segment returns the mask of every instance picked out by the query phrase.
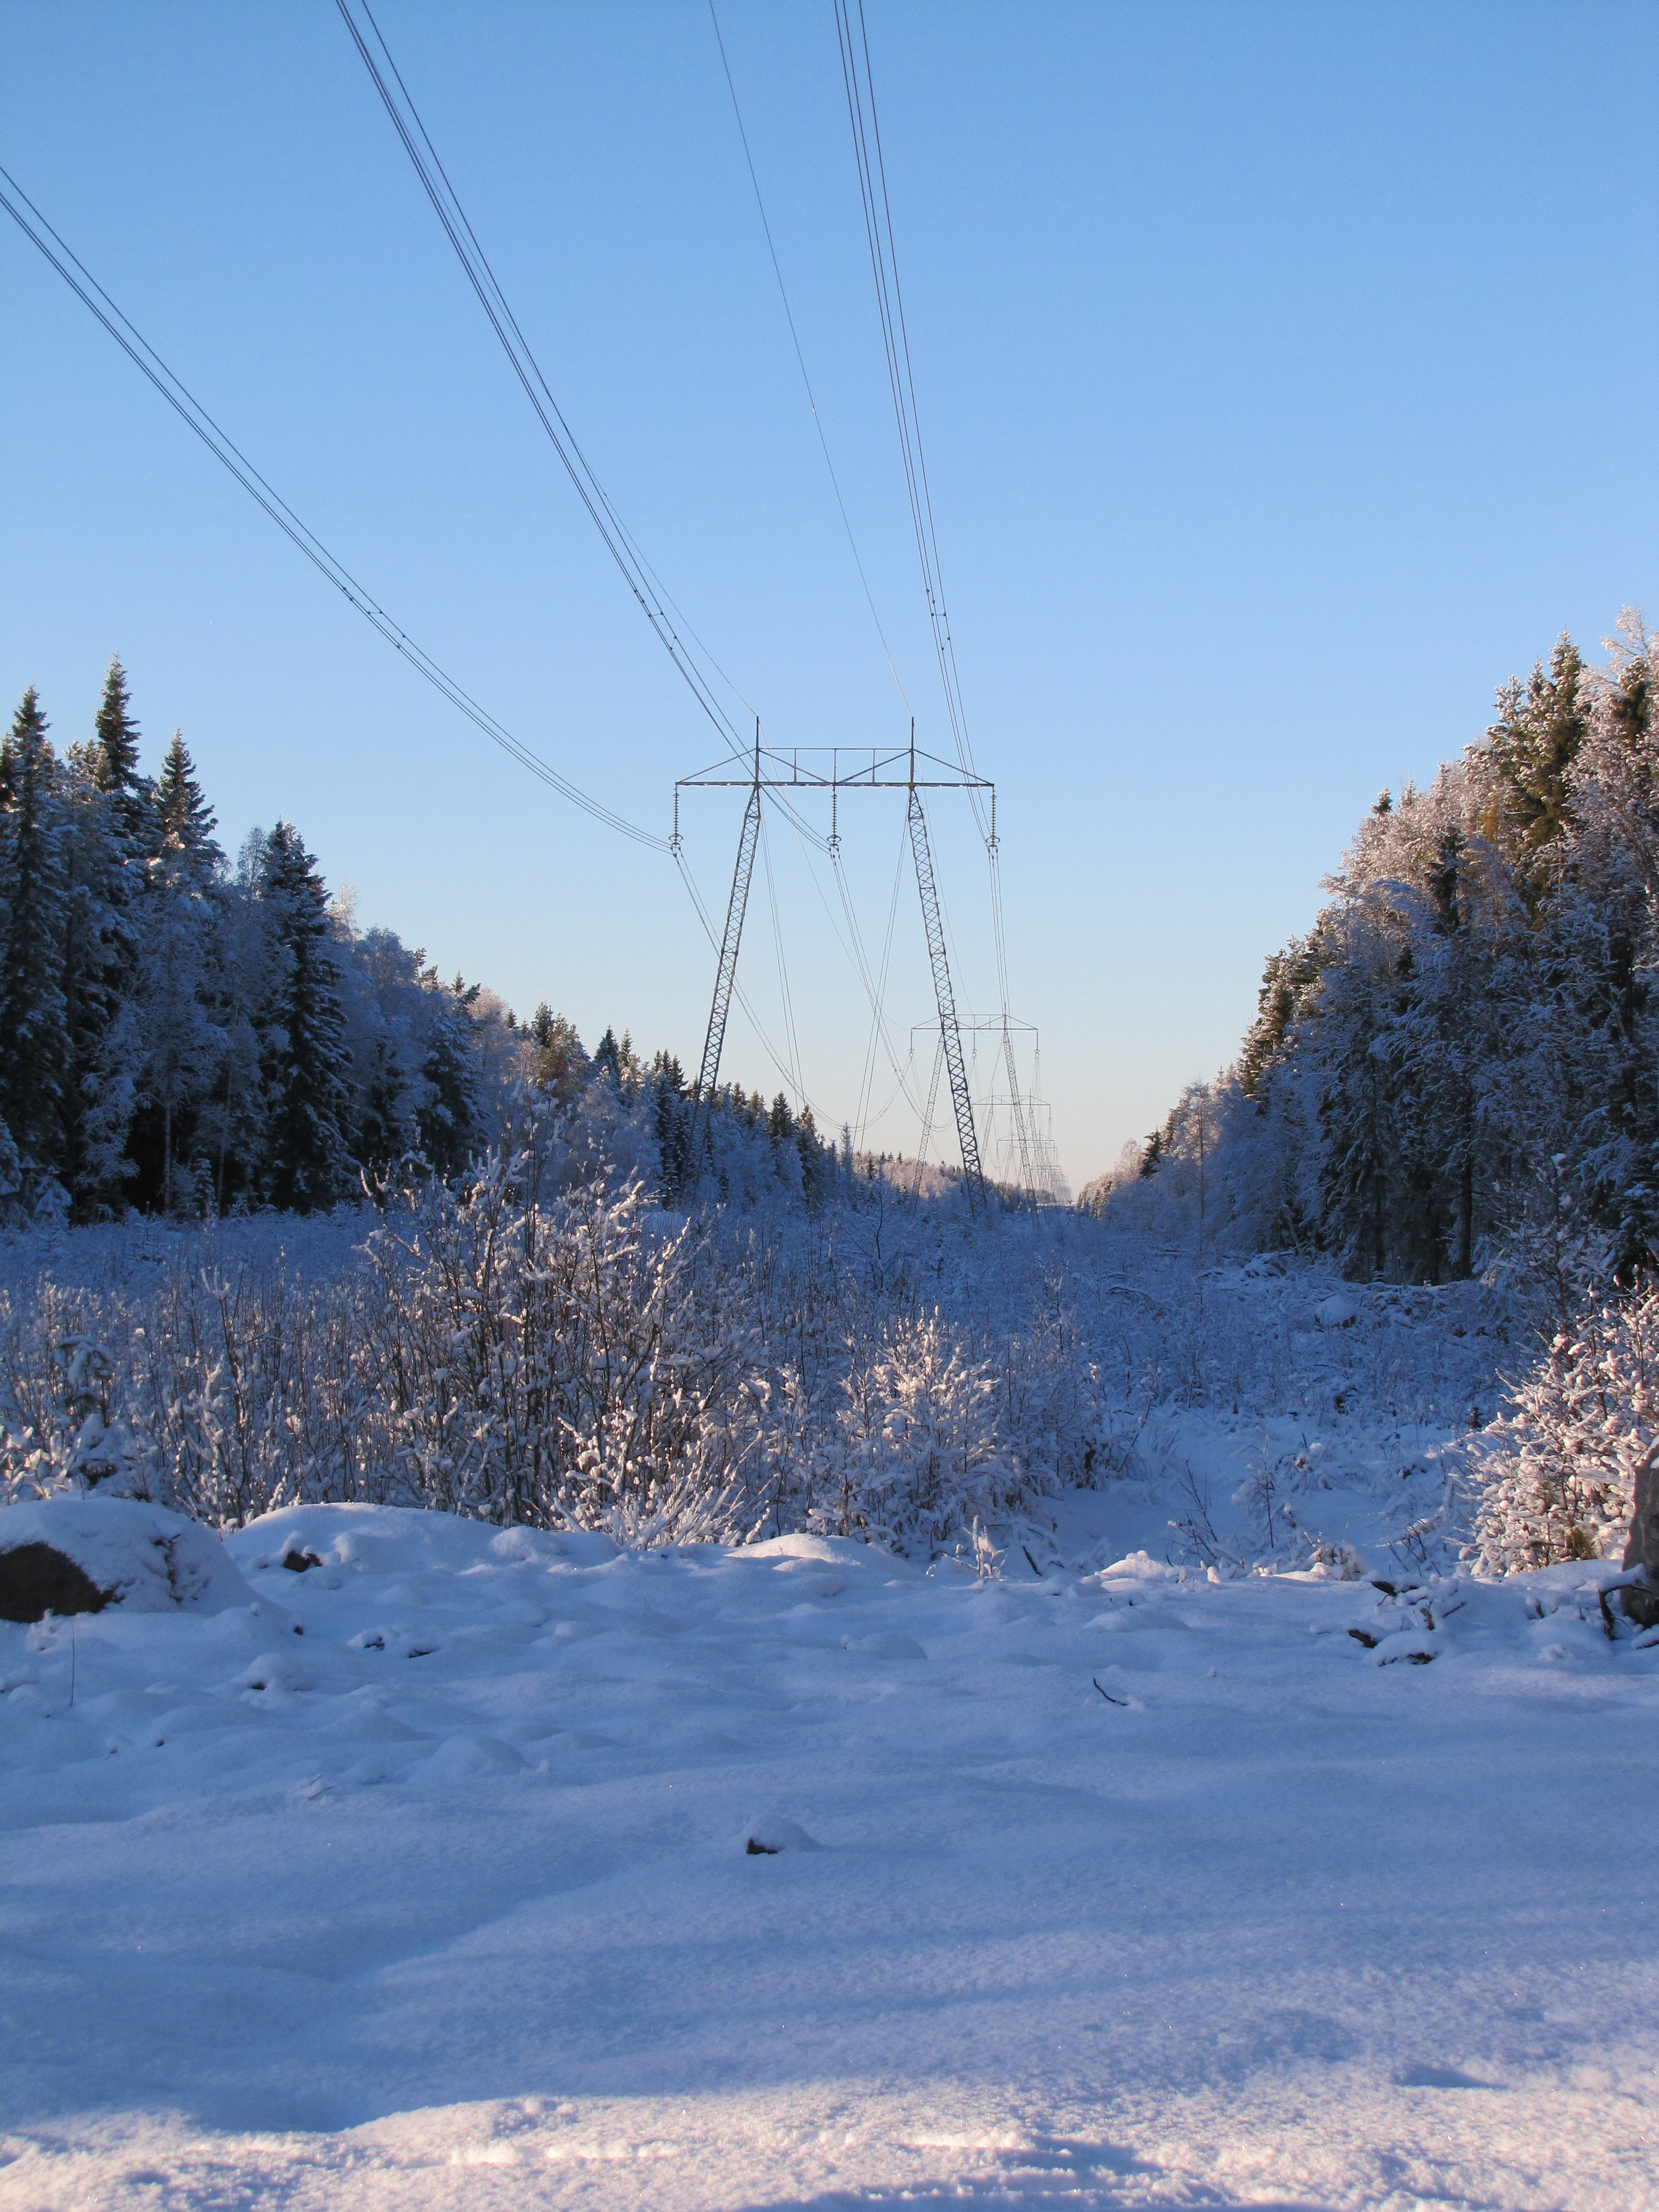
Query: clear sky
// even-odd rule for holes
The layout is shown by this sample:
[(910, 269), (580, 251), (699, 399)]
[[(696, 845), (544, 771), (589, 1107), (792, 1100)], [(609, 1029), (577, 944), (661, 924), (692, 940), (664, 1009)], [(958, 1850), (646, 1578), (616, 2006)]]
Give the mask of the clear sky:
[[(963, 694), (980, 767), (997, 781), (1014, 1012), (1037, 1025), (1062, 1160), (1076, 1185), (1236, 1050), (1267, 952), (1312, 920), (1321, 881), (1379, 787), (1429, 775), (1485, 726), (1494, 687), (1570, 631), (1590, 651), (1628, 601), (1657, 617), (1659, 8), (1643, 6), (919, 7), (865, 0), (921, 416)], [(714, 757), (713, 736), (623, 586), (488, 331), (331, 1), (133, 7), (3, 0), (0, 158), (131, 318), (303, 518), (421, 643), (532, 748), (614, 807), (666, 832), (674, 778)], [(60, 744), (86, 732), (111, 652), (127, 664), (151, 766), (181, 726), (233, 848), (251, 824), (291, 818), (359, 909), (528, 1012), (545, 997), (594, 1042), (607, 1020), (696, 1066), (714, 963), (671, 863), (601, 830), (493, 750), (332, 594), (191, 438), (7, 220), (0, 447), (0, 685), (38, 684)], [(888, 744), (908, 726), (850, 557), (794, 362), (704, 1), (580, 8), (380, 3), (377, 19), (552, 388), (620, 512), (776, 745)], [(801, 340), (862, 556), (923, 744), (948, 751), (884, 366), (830, 6), (720, 4), (720, 21)], [(769, 848), (807, 1092), (835, 1124), (858, 1109), (870, 1014), (799, 847), (778, 821)], [(962, 1000), (981, 1015), (996, 1005), (984, 858), (959, 799), (934, 810)], [(893, 793), (842, 809), (848, 866), (866, 943), (884, 939), (904, 823)], [(709, 905), (723, 909), (742, 801), (729, 793), (687, 804), (687, 853)], [(889, 992), (896, 1032), (932, 1016), (918, 908), (902, 883)], [(771, 910), (762, 878), (744, 941), (744, 980), (775, 1038), (783, 1030)], [(724, 1072), (772, 1092), (780, 1077), (736, 1012)], [(910, 1152), (916, 1121), (895, 1104), (870, 1141)]]

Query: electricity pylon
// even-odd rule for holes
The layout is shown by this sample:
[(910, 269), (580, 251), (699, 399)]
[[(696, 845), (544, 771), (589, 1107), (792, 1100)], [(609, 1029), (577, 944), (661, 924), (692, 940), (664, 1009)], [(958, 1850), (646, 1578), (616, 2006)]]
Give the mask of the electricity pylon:
[[(1004, 1066), (1008, 1078), (1011, 1134), (998, 1143), (1008, 1182), (1024, 1202), (1035, 1208), (1070, 1203), (1069, 1193), (1059, 1171), (1052, 1137), (1042, 1134), (1041, 1122), (1047, 1110), (1041, 1100), (1040, 1036), (1034, 1024), (1000, 1014), (969, 1018), (958, 1024), (963, 1036), (1000, 1040)], [(914, 1024), (911, 1030), (911, 1052), (915, 1055), (917, 1038), (925, 1033), (936, 1036), (915, 1187), (919, 1192), (928, 1146), (932, 1138), (944, 1049), (933, 1025)], [(1034, 1056), (1032, 1086), (1028, 1094), (1018, 1089), (1014, 1049), (1015, 1033), (1030, 1041)], [(993, 1076), (989, 1103), (992, 1127), (995, 1126), (995, 1088)], [(982, 1115), (976, 1115), (976, 1129), (983, 1134)], [(981, 1094), (981, 1109), (988, 1103)]]
[[(758, 721), (751, 774), (741, 778), (705, 770), (677, 781), (674, 789), (674, 850), (679, 850), (679, 799), (682, 789), (744, 788), (748, 793), (702, 1060), (694, 1097), (691, 1137), (692, 1174), (700, 1174), (699, 1136), (712, 1139), (712, 1126), (703, 1118), (713, 1105), (760, 825), (763, 792), (830, 793), (832, 810), (831, 849), (838, 843), (838, 800), (841, 791), (905, 790), (908, 827), (935, 996), (941, 1054), (948, 1073), (969, 1206), (983, 1202), (985, 1188), (921, 793), (928, 788), (981, 790), (991, 793), (994, 821), (994, 787), (989, 781), (916, 750), (913, 722), (908, 750), (867, 752), (836, 748), (791, 751), (787, 771), (781, 757), (768, 756), (775, 765), (763, 773)], [(821, 765), (828, 752), (828, 773)]]

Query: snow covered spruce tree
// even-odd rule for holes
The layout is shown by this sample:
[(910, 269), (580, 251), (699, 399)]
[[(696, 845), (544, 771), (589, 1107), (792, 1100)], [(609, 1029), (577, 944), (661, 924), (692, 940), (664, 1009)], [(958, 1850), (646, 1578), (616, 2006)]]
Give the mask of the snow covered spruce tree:
[(303, 1212), (330, 1206), (347, 1192), (351, 1168), (343, 1125), (347, 1105), (349, 1070), (339, 969), (330, 948), (326, 890), (296, 830), (280, 820), (264, 841), (258, 866), (258, 902), (267, 935), (269, 972), (266, 993), (258, 1017), (265, 1108), (264, 1190), (276, 1206)]
[(58, 767), (38, 696), (31, 686), (23, 696), (0, 754), (0, 859), (3, 859), (4, 933), (0, 950), (0, 1107), (16, 1153), (20, 1202), (29, 1211), (61, 1211), (68, 1200), (59, 1174), (65, 1165), (64, 1092), (70, 1061), (67, 1012), (62, 987), (64, 906), (62, 819), (57, 802)]
[(64, 983), (70, 1060), (65, 1120), (65, 1178), (81, 1216), (123, 1206), (131, 1168), (125, 1145), (134, 1103), (131, 1048), (121, 1018), (133, 991), (148, 860), (154, 842), (149, 786), (139, 771), (139, 733), (121, 663), (110, 663), (91, 741), (70, 746), (61, 786), (64, 811)]

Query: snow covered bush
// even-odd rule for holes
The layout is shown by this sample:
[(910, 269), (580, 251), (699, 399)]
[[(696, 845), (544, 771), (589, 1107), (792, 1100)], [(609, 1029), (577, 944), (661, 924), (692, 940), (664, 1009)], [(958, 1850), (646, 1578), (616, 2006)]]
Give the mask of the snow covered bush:
[(375, 1376), (396, 1461), (409, 1490), (425, 1503), (505, 1522), (602, 1528), (624, 1541), (742, 1540), (758, 1514), (759, 1428), (770, 1397), (752, 1329), (696, 1291), (694, 1227), (665, 1223), (635, 1179), (617, 1187), (594, 1182), (544, 1202), (538, 1189), (539, 1116), (523, 1124), (521, 1149), (493, 1156), (461, 1196), (434, 1182), (369, 1239), (379, 1295), (370, 1308), (364, 1364)]
[(0, 1504), (40, 1498), (67, 1492), (133, 1498), (150, 1498), (154, 1454), (111, 1408), (117, 1370), (107, 1349), (91, 1337), (71, 1331), (54, 1337), (48, 1361), (19, 1359), (21, 1337), (3, 1299), (0, 1301)]
[(1514, 1389), (1512, 1410), (1486, 1429), (1477, 1462), (1482, 1487), (1475, 1523), (1475, 1554), (1481, 1570), (1499, 1573), (1543, 1566), (1563, 1559), (1601, 1558), (1621, 1551), (1629, 1529), (1637, 1473), (1650, 1462), (1659, 1442), (1659, 1291), (1650, 1281), (1623, 1300), (1592, 1302), (1554, 1336), (1545, 1359)]
[(824, 1533), (871, 1537), (902, 1551), (935, 1553), (1021, 1498), (1020, 1469), (998, 1434), (996, 1377), (986, 1364), (966, 1357), (936, 1313), (895, 1321), (868, 1354), (854, 1359), (842, 1380), (835, 1425), (813, 1454), (806, 1520)]

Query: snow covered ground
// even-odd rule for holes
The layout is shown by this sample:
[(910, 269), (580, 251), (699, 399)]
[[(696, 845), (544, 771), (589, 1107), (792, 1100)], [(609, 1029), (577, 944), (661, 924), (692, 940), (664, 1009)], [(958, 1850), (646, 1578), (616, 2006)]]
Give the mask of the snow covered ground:
[[(255, 1603), (0, 1627), (0, 2207), (756, 2207), (950, 2202), (1028, 2205), (1636, 2207), (1659, 2202), (1659, 1934), (1653, 1917), (1659, 1649), (1607, 1637), (1587, 1565), (1492, 1584), (1452, 1579), (1401, 1604), (1363, 1580), (1170, 1569), (1168, 1480), (1067, 1494), (991, 1582), (822, 1538), (650, 1554), (396, 1509), (320, 1504), (277, 1513), (228, 1540)], [(1323, 1518), (1396, 1580), (1368, 1485), (1321, 1495)], [(1218, 1468), (1252, 1439), (1170, 1415), (1164, 1443)]]

